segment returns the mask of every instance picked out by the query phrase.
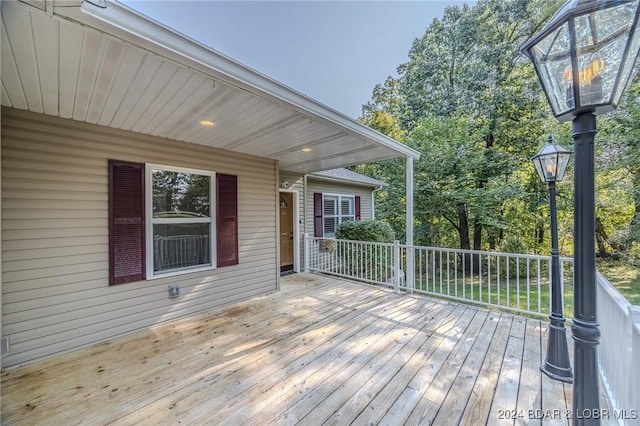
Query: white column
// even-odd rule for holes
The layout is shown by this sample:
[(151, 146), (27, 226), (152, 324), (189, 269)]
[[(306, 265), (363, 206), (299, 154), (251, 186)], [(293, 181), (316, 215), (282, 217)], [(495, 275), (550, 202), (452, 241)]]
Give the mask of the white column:
[(407, 157), (406, 160), (406, 238), (407, 252), (407, 262), (405, 274), (407, 292), (411, 293), (413, 292), (415, 281), (415, 251), (412, 247), (414, 243), (414, 212), (413, 193), (414, 189), (413, 180), (413, 157)]

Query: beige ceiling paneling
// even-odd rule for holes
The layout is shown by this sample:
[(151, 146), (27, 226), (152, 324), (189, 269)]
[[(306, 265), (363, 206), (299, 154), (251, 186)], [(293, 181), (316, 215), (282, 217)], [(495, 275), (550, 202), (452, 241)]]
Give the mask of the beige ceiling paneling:
[(100, 60), (99, 71), (97, 75), (93, 91), (86, 115), (86, 121), (94, 124), (98, 123), (103, 110), (112, 93), (114, 81), (126, 49), (122, 44), (110, 41), (106, 45), (102, 52), (102, 56)]
[(122, 49), (121, 60), (117, 62), (117, 68), (114, 75), (113, 80), (110, 84), (108, 95), (98, 117), (97, 124), (111, 127), (118, 111), (131, 88), (132, 80), (125, 77), (129, 75), (135, 75), (141, 67), (146, 56), (143, 52), (133, 49), (125, 49), (124, 45), (118, 43)]
[[(59, 26), (59, 57), (54, 59), (56, 60), (48, 65), (51, 67), (57, 67), (59, 70), (59, 113), (62, 118), (72, 118), (75, 106), (75, 101), (79, 70), (80, 66), (83, 41), (85, 32), (79, 27), (62, 23)], [(55, 34), (50, 34), (51, 37), (55, 37)]]
[(58, 115), (58, 94), (59, 68), (49, 66), (57, 63), (58, 51), (58, 41), (57, 37), (51, 37), (51, 34), (58, 35), (58, 23), (39, 14), (38, 14), (32, 15), (32, 26), (34, 33), (34, 45), (38, 60), (37, 67), (38, 76), (41, 82), (41, 91), (44, 113), (51, 115)]
[[(214, 77), (219, 71), (204, 71), (198, 66), (152, 50), (148, 45), (140, 45), (93, 28), (85, 23), (81, 25), (68, 18), (51, 17), (46, 12), (23, 3), (3, 1), (1, 53), (2, 105), (147, 134), (205, 145), (280, 160), (282, 168), (293, 171), (311, 171), (370, 161), (397, 156), (399, 152), (353, 130), (353, 123), (345, 126), (338, 124), (343, 118), (333, 121), (308, 110), (297, 104), (293, 104), (278, 97), (288, 90), (282, 86), (273, 90), (285, 90), (278, 94), (251, 88), (246, 82)], [(216, 121), (216, 127), (203, 128), (198, 122), (204, 118)], [(302, 148), (313, 148), (311, 153), (302, 153)], [(68, 12), (70, 7), (57, 9)], [(252, 72), (242, 68), (241, 73)]]
[(44, 112), (37, 63), (33, 29), (31, 18), (31, 14), (17, 13), (11, 13), (3, 18), (3, 25), (6, 29), (8, 34), (8, 40), (10, 47), (9, 51), (20, 79), (20, 88), (25, 99), (29, 110), (40, 113)]

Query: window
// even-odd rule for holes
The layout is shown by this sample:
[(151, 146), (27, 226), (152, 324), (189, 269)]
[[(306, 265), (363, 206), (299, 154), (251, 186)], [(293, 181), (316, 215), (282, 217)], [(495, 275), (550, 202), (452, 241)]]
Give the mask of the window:
[(326, 194), (316, 193), (314, 196), (314, 232), (315, 236), (329, 238), (334, 238), (336, 231), (341, 222), (347, 221), (360, 220), (360, 196), (332, 194)]
[(179, 169), (163, 166), (147, 165), (147, 235), (147, 276), (155, 276), (172, 272), (213, 267), (212, 256), (214, 252), (214, 233), (212, 217), (213, 184), (216, 175), (210, 172)]
[(110, 285), (142, 280), (153, 277), (238, 264), (237, 176), (220, 174), (212, 172), (109, 160), (109, 249)]

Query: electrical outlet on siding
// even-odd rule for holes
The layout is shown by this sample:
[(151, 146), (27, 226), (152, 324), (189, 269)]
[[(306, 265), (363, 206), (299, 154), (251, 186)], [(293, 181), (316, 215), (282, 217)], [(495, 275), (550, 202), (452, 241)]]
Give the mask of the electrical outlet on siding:
[(179, 297), (180, 293), (180, 289), (179, 285), (175, 284), (170, 284), (168, 287), (169, 298), (175, 298)]

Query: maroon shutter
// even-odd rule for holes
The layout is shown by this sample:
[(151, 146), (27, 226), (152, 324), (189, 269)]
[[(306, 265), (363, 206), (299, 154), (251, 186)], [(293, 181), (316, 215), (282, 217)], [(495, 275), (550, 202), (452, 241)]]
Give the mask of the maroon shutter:
[(221, 174), (216, 174), (217, 215), (217, 229), (216, 233), (217, 241), (217, 266), (220, 267), (224, 266), (235, 265), (239, 263), (238, 248), (238, 219), (237, 196), (237, 176)]
[(322, 193), (314, 193), (314, 237), (323, 237), (323, 200)]
[(109, 285), (145, 280), (145, 233), (144, 184), (145, 168), (144, 164), (110, 160), (108, 164), (109, 172)]
[(359, 196), (355, 196), (355, 220), (359, 221), (360, 219), (361, 221), (361, 197)]

